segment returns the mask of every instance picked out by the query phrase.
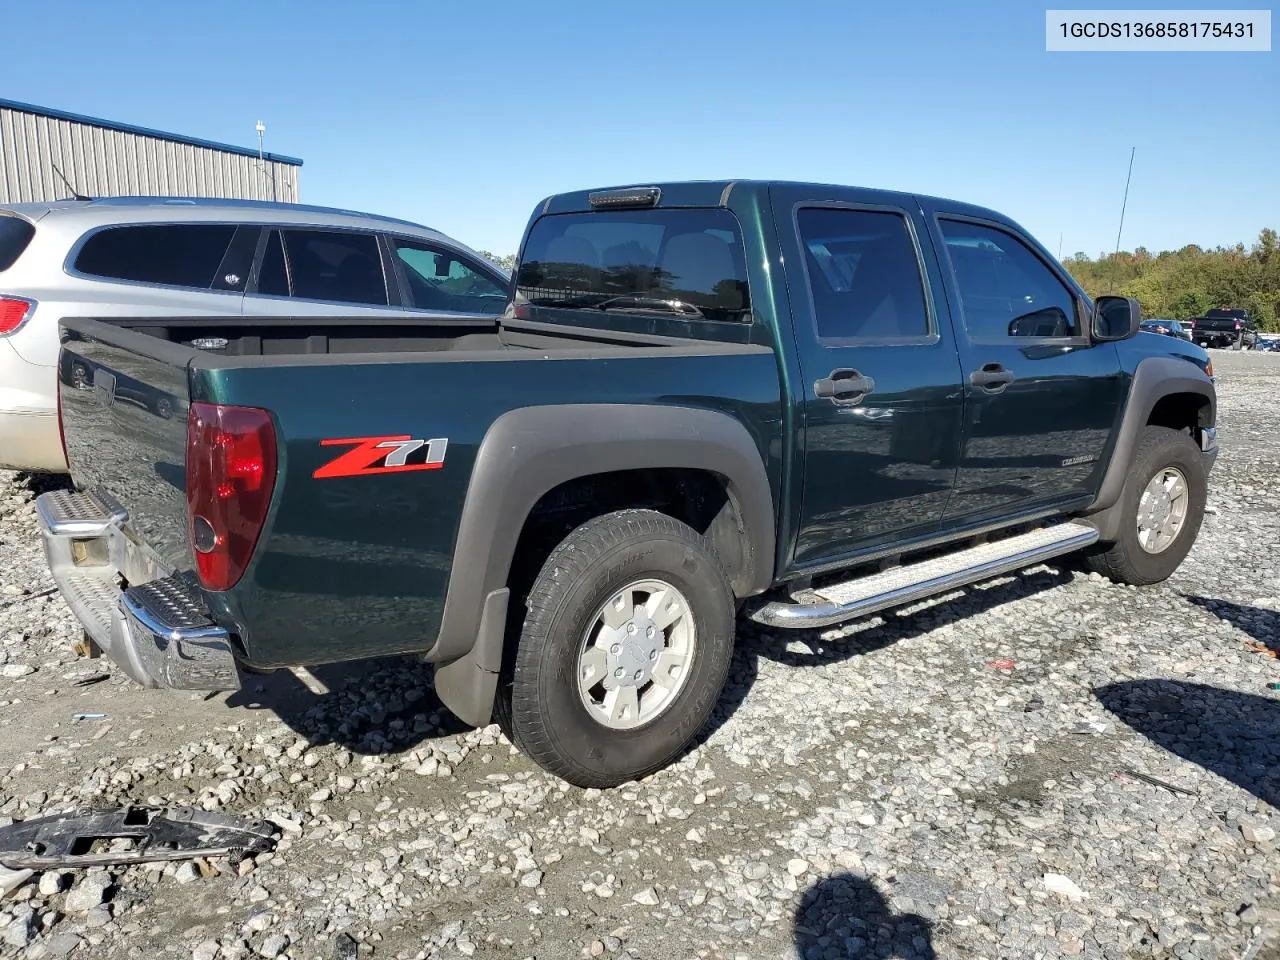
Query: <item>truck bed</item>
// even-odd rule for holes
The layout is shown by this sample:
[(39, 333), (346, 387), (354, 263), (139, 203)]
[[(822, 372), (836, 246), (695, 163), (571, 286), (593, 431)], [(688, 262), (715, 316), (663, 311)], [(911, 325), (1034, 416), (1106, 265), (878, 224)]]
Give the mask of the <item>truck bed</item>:
[[(59, 385), (66, 450), (76, 487), (102, 494), (128, 511), (127, 538), (145, 556), (133, 566), (160, 575), (193, 569), (187, 500), (189, 409), (195, 402), (269, 410), (278, 447), (273, 505), (243, 588), (208, 595), (220, 622), (231, 625), (247, 662), (260, 666), (339, 660), (428, 649), (438, 630), (460, 515), (480, 443), (501, 416), (515, 410), (551, 404), (564, 413), (565, 448), (574, 441), (573, 405), (672, 405), (729, 411), (749, 422), (766, 422), (757, 439), (762, 462), (781, 420), (777, 358), (771, 346), (493, 318), (446, 325), (420, 321), (374, 327), (349, 321), (155, 318), (100, 320), (79, 318), (62, 320)], [(368, 475), (338, 467), (337, 461), (365, 443), (421, 439), (423, 451), (439, 450), (442, 469)]]
[(402, 321), (371, 324), (365, 319), (335, 317), (263, 318), (194, 317), (190, 318), (121, 318), (67, 319), (63, 329), (92, 336), (95, 326), (103, 325), (190, 349), (204, 356), (259, 357), (409, 353), (544, 351), (642, 347), (670, 349), (714, 345), (719, 341), (662, 334), (502, 319), (492, 317), (445, 319), (407, 317)]

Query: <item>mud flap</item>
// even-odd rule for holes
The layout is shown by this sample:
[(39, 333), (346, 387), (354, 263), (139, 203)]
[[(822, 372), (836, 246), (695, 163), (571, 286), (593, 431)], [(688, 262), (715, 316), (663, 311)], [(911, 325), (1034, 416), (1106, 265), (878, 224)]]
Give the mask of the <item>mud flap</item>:
[(503, 588), (489, 593), (486, 598), (476, 641), (471, 651), (459, 659), (437, 667), (435, 673), (436, 694), (447, 708), (466, 724), (481, 728), (491, 723), (498, 680), (502, 665), (503, 644), (506, 626), (509, 589)]

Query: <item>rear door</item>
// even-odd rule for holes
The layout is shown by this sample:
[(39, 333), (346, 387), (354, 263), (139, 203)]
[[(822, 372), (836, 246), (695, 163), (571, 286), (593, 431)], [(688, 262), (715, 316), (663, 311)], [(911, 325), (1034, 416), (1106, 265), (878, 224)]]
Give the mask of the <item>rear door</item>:
[(937, 530), (952, 490), (959, 450), (963, 400), (955, 344), (945, 314), (938, 311), (932, 291), (939, 281), (918, 210), (871, 191), (824, 189), (820, 200), (804, 187), (774, 187), (771, 200), (784, 258), (796, 347), (802, 373), (805, 435), (803, 499), (794, 556), (799, 568), (835, 563), (855, 552)]
[(1013, 227), (947, 209), (945, 202), (924, 200), (923, 204), (944, 276), (958, 342), (966, 394), (964, 441), (955, 493), (946, 511), (947, 527), (1060, 508), (1089, 498), (1097, 489), (1103, 452), (1117, 422), (1125, 388), (1115, 344), (1090, 342), (1086, 304), (1050, 256)]

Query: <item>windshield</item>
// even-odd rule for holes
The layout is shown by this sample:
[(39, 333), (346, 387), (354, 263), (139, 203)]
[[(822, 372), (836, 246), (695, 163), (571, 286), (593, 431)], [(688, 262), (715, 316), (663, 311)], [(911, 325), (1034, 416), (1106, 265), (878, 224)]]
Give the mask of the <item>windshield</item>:
[(670, 313), (716, 321), (740, 321), (748, 318), (750, 309), (743, 246), (737, 221), (728, 211), (717, 209), (645, 209), (554, 215), (541, 218), (531, 228), (517, 275), (517, 293), (532, 305), (568, 309), (621, 309)]

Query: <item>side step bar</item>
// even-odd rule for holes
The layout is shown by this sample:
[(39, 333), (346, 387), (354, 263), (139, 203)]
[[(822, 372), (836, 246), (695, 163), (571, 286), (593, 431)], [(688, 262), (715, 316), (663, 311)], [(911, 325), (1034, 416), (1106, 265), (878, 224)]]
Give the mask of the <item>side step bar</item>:
[(749, 614), (751, 620), (773, 627), (800, 629), (821, 628), (892, 607), (905, 605), (961, 586), (1033, 566), (1050, 558), (1082, 549), (1098, 541), (1098, 530), (1081, 523), (1062, 523), (922, 561), (893, 568), (809, 591), (814, 602), (769, 602)]

